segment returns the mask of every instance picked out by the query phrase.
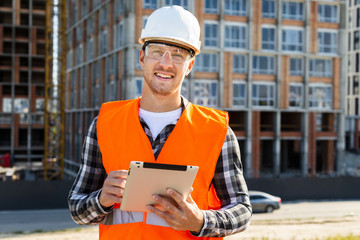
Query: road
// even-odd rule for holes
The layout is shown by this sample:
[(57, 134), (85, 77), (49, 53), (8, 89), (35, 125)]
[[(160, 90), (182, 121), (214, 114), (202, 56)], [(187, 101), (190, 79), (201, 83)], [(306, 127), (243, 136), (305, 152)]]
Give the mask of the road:
[[(226, 240), (251, 239), (260, 239), (264, 238), (282, 240), (295, 239), (323, 239), (327, 236), (335, 236), (339, 234), (346, 235), (351, 234), (360, 236), (360, 200), (358, 201), (348, 201), (298, 202), (284, 203), (280, 209), (270, 214), (254, 214), (252, 220), (250, 227), (244, 232), (226, 238)], [(89, 227), (79, 226), (72, 222), (67, 209), (61, 209), (59, 210), (15, 211), (8, 211), (0, 212), (0, 238), (5, 238), (9, 240), (50, 240), (80, 239), (95, 240), (98, 236), (98, 232), (97, 227)], [(42, 232), (46, 233), (24, 234), (14, 236), (13, 232)], [(56, 232), (48, 232), (49, 231), (69, 229), (71, 230)]]
[(280, 209), (270, 214), (266, 213), (253, 215), (251, 225), (245, 232), (226, 238), (226, 240), (249, 239), (260, 239), (293, 240), (324, 239), (327, 237), (334, 237), (338, 235), (346, 236), (352, 234), (356, 236), (360, 236), (360, 201), (322, 201), (320, 202), (296, 202), (283, 204)]

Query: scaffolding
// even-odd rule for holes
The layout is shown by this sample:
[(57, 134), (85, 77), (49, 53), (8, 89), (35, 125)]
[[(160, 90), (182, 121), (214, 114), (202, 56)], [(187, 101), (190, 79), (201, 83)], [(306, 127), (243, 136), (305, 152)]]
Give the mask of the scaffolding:
[(45, 92), (45, 123), (44, 128), (45, 132), (44, 167), (44, 180), (63, 179), (64, 175), (64, 132), (65, 118), (64, 105), (65, 107), (64, 98), (65, 89), (66, 51), (65, 52), (66, 44), (65, 34), (66, 20), (65, 0), (46, 0), (46, 51)]

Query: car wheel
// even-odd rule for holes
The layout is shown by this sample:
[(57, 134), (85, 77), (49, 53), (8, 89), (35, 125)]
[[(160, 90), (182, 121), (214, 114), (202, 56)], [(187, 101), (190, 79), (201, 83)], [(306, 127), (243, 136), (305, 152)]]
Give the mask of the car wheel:
[(274, 211), (274, 207), (270, 205), (265, 208), (265, 212), (270, 213), (272, 213)]

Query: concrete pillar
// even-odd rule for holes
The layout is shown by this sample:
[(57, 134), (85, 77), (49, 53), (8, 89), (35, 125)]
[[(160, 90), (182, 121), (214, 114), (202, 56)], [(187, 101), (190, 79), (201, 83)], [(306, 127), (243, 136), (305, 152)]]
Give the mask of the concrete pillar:
[(219, 102), (218, 106), (223, 107), (224, 107), (224, 60), (224, 56), (225, 28), (225, 24), (224, 17), (225, 5), (224, 1), (220, 1), (220, 16), (218, 28), (219, 40), (219, 46), (218, 47), (220, 51), (219, 56), (219, 79), (218, 90)]
[(354, 125), (355, 123), (354, 130), (354, 134), (353, 132), (354, 138), (353, 136), (354, 140), (354, 146), (352, 146), (356, 149), (359, 149), (360, 148), (359, 141), (360, 130), (359, 127), (360, 119), (358, 118), (356, 119), (354, 119)]
[(340, 113), (338, 113), (337, 124), (338, 124), (337, 129), (337, 143), (336, 148), (337, 152), (336, 159), (336, 167), (338, 175), (342, 175), (345, 170), (343, 164), (344, 158), (345, 152), (344, 154), (345, 148), (345, 114), (346, 104), (345, 100), (346, 96), (346, 82), (347, 64), (347, 60), (346, 56), (347, 50), (346, 48), (347, 44), (347, 38), (346, 27), (347, 21), (346, 6), (347, 2), (342, 2), (340, 5), (340, 24), (339, 35), (340, 37), (339, 44), (341, 60), (340, 81)]
[(252, 130), (251, 128), (252, 136), (252, 177), (256, 177), (256, 178), (260, 177), (260, 113), (259, 111), (255, 111), (253, 112), (252, 113), (253, 117), (252, 122)]
[(252, 115), (251, 111), (247, 111), (246, 118), (246, 131), (245, 150), (245, 160), (246, 162), (245, 167), (246, 165), (245, 173), (245, 177), (250, 178), (252, 175)]
[(137, 15), (141, 25), (142, 19), (140, 16), (142, 16), (142, 5), (140, 1), (135, 1), (129, 0), (125, 2), (125, 9), (128, 9), (128, 15), (125, 21), (125, 31), (126, 36), (125, 41), (125, 46), (123, 54), (124, 58), (122, 64), (124, 68), (125, 72), (124, 73), (124, 77), (122, 83), (122, 99), (132, 99), (135, 95), (135, 66), (136, 50), (137, 42), (135, 39), (136, 31), (137, 27), (136, 23), (136, 17)]
[(308, 157), (309, 153), (308, 146), (308, 134), (309, 130), (308, 121), (308, 113), (306, 112), (302, 114), (302, 127), (303, 137), (302, 142), (301, 161), (301, 175), (302, 177), (306, 177), (308, 174)]
[(280, 138), (281, 124), (281, 115), (280, 111), (278, 111), (275, 113), (274, 120), (274, 133), (275, 139), (274, 137), (273, 154), (273, 174), (275, 178), (278, 178), (280, 175), (280, 168), (281, 156), (280, 152), (281, 146)]

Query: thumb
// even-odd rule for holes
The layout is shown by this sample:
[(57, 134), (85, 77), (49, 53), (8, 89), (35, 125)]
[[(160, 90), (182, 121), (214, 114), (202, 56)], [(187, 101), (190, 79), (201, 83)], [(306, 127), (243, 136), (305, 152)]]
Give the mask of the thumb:
[(193, 189), (192, 187), (187, 197), (186, 201), (190, 203), (194, 203), (194, 199), (193, 201), (191, 194), (193, 190)]

